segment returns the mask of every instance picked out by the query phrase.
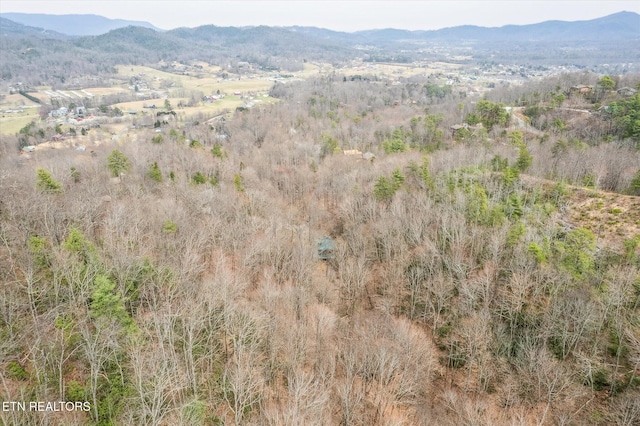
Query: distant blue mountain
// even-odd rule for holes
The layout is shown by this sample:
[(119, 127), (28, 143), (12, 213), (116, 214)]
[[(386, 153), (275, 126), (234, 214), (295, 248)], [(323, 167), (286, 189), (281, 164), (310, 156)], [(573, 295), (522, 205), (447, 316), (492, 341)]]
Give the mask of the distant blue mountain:
[[(508, 25), (500, 27), (484, 27), (467, 25), (427, 31), (414, 31), (394, 29), (377, 29), (347, 33), (312, 27), (289, 27), (289, 30), (316, 37), (323, 40), (332, 40), (336, 42), (386, 44), (400, 41), (421, 40), (471, 40), (494, 41), (506, 40), (515, 41), (553, 41), (557, 40), (570, 41), (601, 40), (605, 39), (616, 40), (634, 40), (640, 38), (640, 15), (633, 12), (621, 12), (588, 21), (548, 21), (527, 25)], [(110, 31), (130, 26), (149, 28), (159, 32), (163, 31), (147, 22), (111, 19), (96, 15), (62, 15), (11, 13), (1, 13), (0, 17), (28, 26), (71, 36), (92, 36), (105, 34)], [(176, 34), (192, 38), (202, 34), (209, 36), (214, 26), (209, 25), (194, 29), (182, 28), (173, 30)], [(232, 35), (226, 29), (227, 36)], [(236, 29), (238, 33), (247, 33)]]
[(149, 28), (158, 31), (163, 31), (147, 22), (116, 19), (111, 19), (96, 15), (89, 14), (79, 15), (74, 14), (62, 15), (38, 14), (14, 13), (1, 13), (0, 17), (28, 26), (38, 28), (72, 36), (92, 36), (104, 34), (112, 30), (129, 26), (133, 26)]
[(61, 40), (70, 38), (70, 36), (53, 31), (41, 28), (23, 25), (23, 24), (10, 20), (0, 16), (0, 36), (5, 37), (33, 37), (39, 39), (52, 39)]
[(388, 42), (403, 40), (441, 40), (445, 41), (464, 40), (491, 41), (576, 41), (633, 40), (640, 39), (640, 15), (633, 12), (620, 12), (603, 17), (585, 21), (547, 21), (535, 24), (525, 25), (508, 25), (500, 27), (485, 27), (466, 25), (427, 31), (415, 31), (388, 29), (361, 31), (352, 34), (367, 41)]
[(453, 27), (436, 31), (431, 34), (438, 38), (460, 38), (486, 40), (550, 41), (566, 41), (599, 40), (604, 38), (617, 39), (640, 39), (640, 15), (632, 12), (621, 12), (592, 20), (567, 22), (556, 20), (527, 25), (507, 25), (502, 27), (492, 28), (469, 26)]
[(37, 85), (70, 75), (112, 73), (116, 64), (156, 64), (160, 61), (190, 61), (196, 58), (214, 63), (230, 63), (235, 60), (251, 62), (267, 69), (287, 69), (291, 65), (298, 67), (301, 60), (336, 62), (357, 58), (372, 62), (404, 62), (444, 59), (441, 47), (454, 56), (471, 56), (473, 61), (495, 61), (501, 63), (522, 63), (545, 66), (570, 64), (584, 67), (602, 64), (640, 63), (640, 15), (630, 12), (622, 12), (593, 20), (572, 22), (550, 21), (529, 25), (509, 25), (497, 28), (462, 26), (430, 31), (414, 31), (387, 29), (352, 32), (341, 32), (311, 27), (219, 27), (211, 25), (160, 31), (148, 23), (109, 19), (93, 15), (48, 15), (0, 14), (0, 79), (16, 79)]

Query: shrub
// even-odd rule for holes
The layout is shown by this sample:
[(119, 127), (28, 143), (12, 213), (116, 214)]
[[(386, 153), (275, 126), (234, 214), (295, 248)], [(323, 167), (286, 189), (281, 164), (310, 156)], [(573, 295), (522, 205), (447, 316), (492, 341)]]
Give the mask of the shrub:
[(74, 167), (71, 167), (70, 170), (70, 175), (74, 182), (76, 183), (80, 182), (80, 174), (78, 170)]
[(546, 263), (548, 256), (546, 252), (541, 246), (534, 242), (533, 242), (529, 244), (528, 248), (528, 252), (532, 254), (533, 254), (537, 261), (537, 262), (541, 264)]
[(582, 278), (584, 274), (592, 272), (595, 266), (593, 254), (596, 248), (596, 239), (594, 234), (590, 231), (584, 228), (576, 228), (567, 234), (564, 241), (555, 243), (554, 248), (560, 257), (560, 262), (566, 270), (567, 270), (577, 279)]
[(69, 234), (66, 240), (62, 244), (63, 248), (79, 256), (82, 261), (86, 264), (96, 261), (96, 250), (92, 243), (86, 240), (82, 232), (73, 225), (69, 230)]
[(118, 177), (130, 168), (130, 163), (127, 157), (123, 153), (116, 149), (111, 152), (107, 159), (107, 165), (111, 172), (114, 177)]
[(396, 191), (395, 186), (393, 181), (389, 179), (385, 176), (381, 176), (376, 182), (374, 186), (374, 196), (378, 201), (385, 202), (390, 202), (394, 195)]
[(400, 169), (395, 169), (392, 173), (393, 184), (396, 191), (403, 184), (405, 180), (405, 178)]
[(523, 208), (522, 201), (518, 195), (515, 193), (509, 196), (506, 203), (505, 212), (509, 218), (515, 219), (519, 219), (523, 214)]
[(408, 145), (399, 139), (393, 139), (391, 140), (387, 140), (383, 142), (383, 148), (386, 154), (404, 152), (408, 150)]
[(514, 131), (509, 134), (509, 143), (518, 148), (520, 148), (525, 145), (524, 144), (523, 139), (523, 135), (521, 131)]
[(162, 174), (156, 161), (150, 167), (149, 171), (147, 172), (147, 176), (151, 179), (157, 182), (161, 182), (162, 180)]
[(587, 174), (583, 179), (583, 186), (587, 187), (588, 188), (595, 188), (596, 186), (596, 177), (592, 174)]
[[(481, 100), (476, 105), (476, 113), (480, 121), (486, 129), (491, 130), (495, 124), (504, 127), (508, 126), (510, 118), (509, 114), (506, 110), (504, 104), (498, 103), (493, 103), (487, 100)], [(469, 124), (472, 118), (468, 116), (466, 120)]]
[(549, 191), (548, 196), (549, 201), (551, 201), (554, 206), (558, 208), (562, 208), (566, 205), (568, 198), (569, 194), (569, 190), (564, 182), (559, 182)]
[[(637, 248), (640, 244), (640, 235), (636, 235), (635, 237), (623, 240), (623, 244), (625, 253), (625, 258), (628, 262), (632, 262), (635, 256), (635, 252)], [(640, 281), (639, 284), (640, 286)]]
[(244, 192), (245, 190), (242, 176), (239, 174), (235, 174), (233, 183), (235, 187), (238, 192)]
[(594, 390), (599, 391), (603, 390), (610, 385), (608, 377), (607, 371), (601, 368), (599, 368), (594, 372), (592, 376), (588, 382), (592, 386)]
[(50, 262), (48, 254), (46, 250), (48, 245), (45, 239), (37, 236), (33, 236), (29, 238), (28, 245), (31, 252), (34, 256), (34, 260), (37, 266), (42, 268), (50, 266)]
[(77, 401), (81, 402), (87, 400), (86, 392), (85, 388), (81, 384), (76, 381), (71, 380), (67, 384), (65, 395), (67, 401), (77, 402)]
[(23, 381), (28, 379), (28, 374), (22, 366), (16, 362), (10, 362), (7, 366), (7, 373), (8, 377), (13, 378), (11, 379)]
[(212, 155), (217, 158), (225, 158), (227, 157), (227, 153), (225, 152), (220, 144), (216, 143), (211, 150)]
[(198, 171), (193, 175), (192, 179), (195, 184), (203, 184), (207, 182), (207, 179), (205, 175)]
[(38, 168), (36, 171), (37, 179), (36, 185), (42, 192), (59, 194), (63, 192), (61, 184), (52, 178), (51, 174), (46, 170), (42, 168)]
[(501, 172), (505, 170), (508, 166), (508, 159), (504, 158), (499, 155), (496, 155), (490, 160), (491, 170), (497, 172)]
[(519, 179), (519, 170), (516, 168), (507, 166), (503, 171), (502, 180), (504, 184), (508, 186), (510, 185), (515, 181)]
[(162, 229), (162, 233), (167, 234), (174, 234), (177, 232), (178, 228), (177, 224), (170, 220), (167, 220), (167, 221), (163, 223)]
[(468, 190), (466, 216), (471, 221), (480, 224), (486, 221), (488, 210), (488, 197), (484, 188), (476, 183)]
[(635, 176), (630, 183), (629, 189), (628, 192), (632, 195), (640, 195), (640, 170), (638, 170)]
[(124, 303), (119, 292), (117, 291), (115, 282), (114, 282), (102, 273), (95, 277), (94, 284), (95, 289), (91, 296), (90, 310), (92, 318), (97, 319), (115, 320), (122, 325), (129, 331), (133, 331), (134, 324), (127, 311)]
[(526, 232), (526, 228), (523, 222), (517, 222), (509, 229), (507, 237), (507, 246), (513, 246), (524, 236)]
[(184, 406), (182, 410), (182, 417), (185, 424), (194, 425), (205, 424), (206, 406), (204, 402), (196, 399)]
[(525, 171), (532, 165), (533, 159), (532, 155), (527, 150), (526, 146), (522, 145), (520, 149), (518, 158), (516, 159), (515, 168), (521, 172)]
[(324, 134), (321, 137), (322, 142), (321, 153), (321, 159), (328, 155), (341, 152), (341, 149), (338, 143), (338, 140), (328, 135)]
[(458, 129), (455, 133), (455, 140), (458, 142), (466, 143), (468, 142), (472, 142), (474, 139), (474, 133), (469, 129), (465, 127)]

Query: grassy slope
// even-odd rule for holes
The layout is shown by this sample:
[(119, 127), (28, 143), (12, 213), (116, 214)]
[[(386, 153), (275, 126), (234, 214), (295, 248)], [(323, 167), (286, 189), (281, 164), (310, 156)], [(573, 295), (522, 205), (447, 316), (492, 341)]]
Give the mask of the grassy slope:
[(571, 190), (570, 207), (567, 217), (570, 223), (589, 229), (595, 234), (600, 245), (607, 246), (620, 250), (624, 239), (628, 239), (640, 234), (640, 197), (595, 190), (576, 188)]
[[(14, 134), (31, 121), (39, 119), (39, 112), (38, 108), (24, 108), (21, 112), (15, 113), (2, 113), (0, 116), (0, 134)], [(0, 102), (0, 111), (20, 109), (22, 106), (29, 107), (37, 107), (37, 104), (19, 94), (14, 94), (8, 95)]]

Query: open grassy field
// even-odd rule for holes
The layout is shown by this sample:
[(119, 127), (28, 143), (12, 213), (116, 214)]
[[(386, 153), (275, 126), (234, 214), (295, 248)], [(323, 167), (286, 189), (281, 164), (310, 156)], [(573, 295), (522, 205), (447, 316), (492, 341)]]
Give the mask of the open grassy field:
[(303, 78), (307, 78), (315, 76), (321, 73), (324, 70), (329, 68), (327, 67), (333, 68), (328, 64), (324, 64), (308, 63), (308, 62), (303, 64), (303, 70), (297, 73), (293, 73), (298, 77)]
[(4, 113), (0, 114), (0, 134), (8, 135), (17, 133), (19, 130), (30, 122), (39, 119), (39, 109), (37, 104), (19, 94), (6, 95), (0, 102), (0, 111), (13, 110), (19, 110), (19, 112)]
[[(256, 78), (252, 79), (247, 78), (243, 78), (239, 80), (224, 80), (220, 82), (203, 82), (194, 86), (195, 89), (204, 91), (206, 94), (213, 93), (218, 90), (222, 92), (231, 93), (235, 91), (246, 92), (250, 91), (255, 92), (260, 92), (258, 91), (266, 92), (273, 86), (274, 82), (267, 79), (260, 79)], [(208, 91), (202, 89), (209, 89), (209, 93)]]
[(220, 69), (217, 67), (202, 68), (204, 70), (197, 72), (198, 76), (188, 75), (180, 75), (154, 69), (149, 67), (139, 66), (117, 66), (118, 74), (122, 77), (129, 78), (135, 76), (140, 76), (158, 88), (167, 83), (173, 83), (169, 93), (170, 98), (178, 98), (177, 94), (182, 94), (194, 91), (209, 95), (218, 91), (227, 93), (237, 91), (245, 92), (250, 91), (268, 91), (272, 86), (274, 82), (266, 78), (248, 78), (221, 80), (213, 74)]
[(69, 102), (73, 102), (77, 103), (89, 98), (128, 92), (128, 88), (122, 86), (104, 87), (100, 87), (84, 89), (70, 90), (54, 90), (48, 86), (37, 87), (37, 91), (29, 94), (39, 99), (43, 103), (50, 104), (52, 99), (57, 99), (65, 103)]
[[(150, 83), (153, 89), (159, 89), (167, 86), (167, 83), (173, 83), (168, 90), (168, 99), (178, 114), (183, 114), (188, 117), (200, 114), (211, 115), (216, 114), (224, 110), (233, 110), (251, 99), (244, 99), (231, 93), (239, 92), (243, 95), (250, 93), (260, 93), (265, 94), (273, 85), (273, 81), (269, 79), (267, 75), (261, 78), (250, 78), (246, 77), (223, 80), (218, 78), (215, 73), (220, 71), (219, 67), (200, 64), (203, 68), (197, 72), (197, 76), (175, 74), (143, 66), (121, 66), (117, 67), (119, 75), (124, 78), (139, 77)], [(209, 104), (201, 104), (195, 107), (175, 108), (181, 102), (188, 103), (192, 95), (207, 95), (219, 93), (228, 94), (225, 98)], [(123, 111), (137, 110), (139, 115), (153, 110), (143, 110), (145, 104), (155, 103), (157, 107), (162, 108), (164, 100), (151, 101), (140, 101), (126, 102), (115, 105)], [(257, 99), (264, 103), (275, 102), (274, 98), (259, 96)]]
[(28, 109), (19, 113), (9, 114), (2, 114), (0, 117), (0, 134), (7, 135), (11, 135), (19, 132), (19, 130), (32, 121), (39, 120), (38, 109)]
[(128, 65), (120, 65), (116, 67), (118, 76), (126, 79), (134, 76), (138, 76), (143, 75), (147, 79), (158, 79), (173, 80), (178, 81), (185, 78), (188, 78), (188, 76), (184, 76), (162, 71), (149, 67), (144, 66)]
[[(462, 65), (442, 62), (435, 62), (420, 66), (413, 64), (372, 63), (365, 63), (355, 66), (338, 68), (336, 69), (329, 65), (315, 65), (315, 73), (335, 72), (348, 76), (359, 75), (374, 75), (381, 77), (399, 78), (400, 77), (407, 78), (420, 75), (428, 75), (442, 73), (448, 73), (458, 71), (462, 69)], [(301, 74), (309, 77), (315, 74), (311, 69), (306, 70)]]
[(411, 76), (424, 74), (426, 69), (410, 65), (396, 64), (373, 64), (372, 66), (375, 74), (383, 76), (409, 77)]
[(128, 92), (128, 88), (120, 86), (115, 86), (111, 87), (102, 87), (88, 88), (84, 90), (95, 97), (98, 96), (114, 95), (119, 93)]
[(0, 110), (19, 108), (23, 106), (38, 106), (38, 104), (34, 102), (19, 94), (9, 94), (11, 95), (6, 95), (4, 99), (0, 100)]
[[(187, 98), (169, 98), (172, 105), (178, 116), (184, 115), (186, 117), (191, 117), (200, 114), (207, 116), (213, 116), (225, 110), (233, 111), (238, 107), (243, 106), (247, 101), (252, 102), (259, 100), (261, 104), (275, 103), (277, 99), (269, 97), (262, 97), (251, 100), (246, 99), (242, 99), (238, 96), (230, 95), (222, 99), (213, 103), (202, 103), (193, 107), (175, 108), (180, 101), (189, 102)], [(153, 101), (136, 101), (121, 103), (114, 105), (126, 113), (132, 110), (137, 110), (137, 115), (150, 114), (154, 114), (159, 110), (145, 109), (142, 107), (146, 104), (154, 103)], [(157, 100), (155, 103), (161, 109), (163, 105), (163, 100)]]

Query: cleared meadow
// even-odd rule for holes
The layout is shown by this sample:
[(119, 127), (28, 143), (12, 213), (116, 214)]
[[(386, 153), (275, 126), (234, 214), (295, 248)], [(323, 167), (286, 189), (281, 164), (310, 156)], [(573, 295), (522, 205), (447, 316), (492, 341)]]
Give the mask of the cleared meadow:
[[(0, 134), (14, 134), (19, 132), (19, 130), (32, 121), (39, 119), (39, 111), (38, 104), (19, 94), (10, 94), (0, 101), (0, 111), (3, 111), (0, 115)], [(17, 111), (15, 112), (5, 112), (7, 111)]]
[(170, 98), (177, 98), (176, 94), (183, 91), (190, 92), (201, 92), (206, 95), (219, 92), (250, 91), (268, 91), (272, 86), (274, 82), (267, 77), (253, 78), (246, 77), (223, 80), (213, 74), (220, 71), (220, 67), (212, 67), (204, 68), (195, 72), (184, 75), (167, 72), (144, 66), (118, 66), (118, 76), (128, 78), (139, 77), (151, 83), (153, 89), (158, 90), (164, 89), (168, 90)]
[[(55, 90), (50, 87), (38, 87), (37, 92), (29, 93), (44, 104), (48, 104), (55, 99), (65, 104), (73, 102), (80, 103), (84, 99), (99, 99), (100, 97), (119, 94), (132, 95), (131, 84), (132, 78), (139, 78), (146, 86), (140, 93), (155, 92), (155, 96), (166, 94), (160, 98), (122, 102), (111, 106), (120, 108), (126, 115), (129, 111), (137, 111), (135, 117), (155, 114), (158, 110), (144, 109), (145, 105), (155, 104), (157, 108), (162, 109), (166, 97), (178, 114), (184, 118), (200, 115), (211, 116), (224, 111), (232, 111), (250, 102), (272, 103), (278, 100), (265, 95), (273, 86), (278, 72), (262, 72), (249, 76), (240, 76), (230, 73), (228, 79), (223, 79), (218, 76), (223, 68), (200, 62), (197, 69), (192, 68), (182, 74), (160, 70), (146, 66), (117, 66), (117, 79), (122, 83), (107, 87), (93, 87), (84, 89), (64, 90)], [(304, 79), (335, 72), (348, 76), (361, 75), (372, 75), (395, 78), (455, 71), (462, 67), (457, 64), (439, 62), (416, 66), (412, 64), (366, 63), (351, 67), (337, 68), (330, 64), (322, 63), (304, 63), (302, 71), (286, 73), (298, 79)], [(5, 114), (0, 117), (0, 134), (14, 134), (31, 121), (38, 119), (38, 108), (32, 108)], [(37, 106), (37, 104), (18, 94), (6, 96), (0, 103), (0, 110), (11, 110), (18, 109), (22, 106)], [(200, 96), (223, 94), (227, 96), (212, 103), (200, 103)], [(187, 104), (194, 99), (198, 102), (196, 106), (178, 108), (179, 103)]]

